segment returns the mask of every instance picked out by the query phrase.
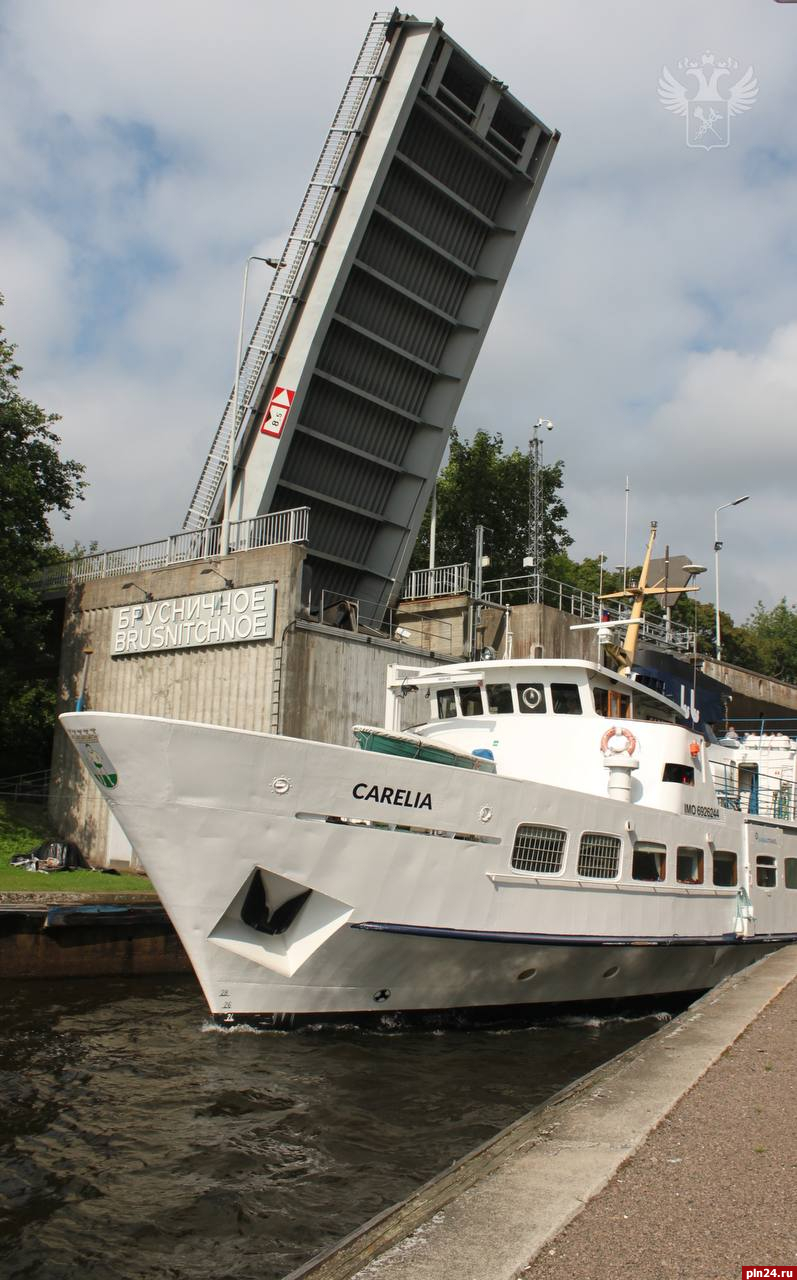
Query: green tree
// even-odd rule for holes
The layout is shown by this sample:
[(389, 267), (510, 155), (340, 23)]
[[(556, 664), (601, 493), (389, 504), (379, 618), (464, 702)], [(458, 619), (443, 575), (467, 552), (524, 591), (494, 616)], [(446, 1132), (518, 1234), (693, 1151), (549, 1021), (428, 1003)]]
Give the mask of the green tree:
[(35, 586), (35, 574), (57, 555), (48, 521), (50, 513), (57, 510), (67, 515), (83, 490), (83, 467), (75, 461), (60, 459), (57, 447), (61, 441), (51, 428), (59, 419), (23, 397), (18, 386), (21, 368), (14, 360), (15, 347), (5, 339), (0, 325), (0, 697), (3, 713), (0, 723), (0, 776), (48, 766), (55, 709), (55, 682), (51, 675), (54, 660), (51, 612)]
[(579, 562), (573, 560), (564, 552), (549, 556), (546, 561), (546, 576), (575, 588), (597, 595), (619, 591), (623, 586), (623, 574), (607, 569), (606, 555), (587, 557)]
[[(529, 457), (518, 449), (505, 454), (502, 435), (478, 431), (471, 443), (463, 442), (455, 428), (450, 438), (449, 460), (437, 481), (437, 513), (436, 560), (438, 564), (473, 563), (476, 525), (486, 526), (485, 551), (491, 562), (484, 576), (491, 578), (524, 574), (523, 560), (528, 548), (529, 496)], [(543, 468), (543, 491), (545, 504), (544, 541), (546, 559), (565, 550), (573, 542), (564, 525), (568, 513), (561, 497), (564, 463), (558, 461)], [(411, 568), (425, 568), (429, 564), (430, 508), (426, 512), (411, 563)]]
[[(785, 596), (769, 611), (759, 602), (743, 629), (746, 637), (748, 659), (755, 664), (752, 669), (788, 682), (797, 683), (797, 606), (788, 604)], [(723, 631), (723, 657), (735, 662), (726, 648), (726, 637)]]

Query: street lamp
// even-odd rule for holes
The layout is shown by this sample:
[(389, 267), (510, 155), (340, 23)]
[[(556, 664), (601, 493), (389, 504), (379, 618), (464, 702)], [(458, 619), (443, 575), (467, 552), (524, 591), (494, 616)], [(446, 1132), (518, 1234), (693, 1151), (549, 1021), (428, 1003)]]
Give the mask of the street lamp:
[(211, 574), (218, 576), (223, 580), (227, 589), (231, 589), (235, 586), (233, 580), (227, 577), (216, 568), (211, 566), (204, 569), (200, 570), (200, 576), (205, 576)]
[(714, 511), (714, 535), (715, 571), (715, 653), (717, 662), (721, 661), (721, 635), (719, 589), (719, 553), (723, 545), (718, 536), (718, 515), (721, 510), (739, 505), (749, 500), (750, 495), (746, 495), (730, 502), (723, 504)]
[(528, 553), (523, 562), (524, 566), (532, 570), (534, 586), (533, 592), (536, 603), (543, 603), (544, 550), (544, 518), (545, 510), (543, 476), (543, 451), (541, 434), (542, 430), (553, 431), (554, 425), (550, 420), (541, 418), (534, 424), (532, 437), (529, 443), (529, 508)]
[(243, 282), (240, 321), (237, 346), (234, 385), (231, 409), (231, 419), (228, 443), (228, 456), (222, 529), (222, 555), (229, 554), (230, 530), (230, 517), (232, 501), (235, 444), (237, 436), (240, 374), (242, 356), (243, 336), (249, 265), (253, 261), (259, 261), (275, 270), (279, 269), (283, 264), (279, 259), (261, 257), (257, 255), (250, 255), (246, 261)]

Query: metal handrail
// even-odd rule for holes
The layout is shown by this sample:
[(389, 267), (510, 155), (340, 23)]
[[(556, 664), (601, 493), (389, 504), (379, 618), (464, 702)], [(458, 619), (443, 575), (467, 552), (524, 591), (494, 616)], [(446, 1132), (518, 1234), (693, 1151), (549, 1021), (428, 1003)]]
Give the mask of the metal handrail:
[[(74, 583), (80, 583), (214, 557), (221, 554), (222, 524), (217, 524), (195, 531), (177, 534), (152, 542), (60, 561), (43, 569), (36, 579), (36, 585), (42, 590), (58, 589)], [(291, 543), (302, 543), (308, 540), (309, 507), (300, 507), (230, 523), (230, 551), (235, 552)]]
[[(362, 627), (367, 633), (380, 635), (398, 642), (412, 643), (414, 647), (434, 651), (435, 647), (451, 648), (453, 629), (451, 623), (445, 619), (421, 617), (409, 618), (392, 608), (383, 611), (379, 620), (381, 606), (378, 601), (347, 595), (323, 588), (316, 604), (311, 596), (308, 612), (312, 621), (342, 630), (357, 633)], [(411, 632), (411, 636), (401, 635), (402, 630)]]
[[(586, 621), (621, 620), (628, 616), (627, 608), (616, 601), (603, 599), (596, 594), (544, 576), (539, 601)], [(483, 589), (483, 598), (489, 602), (501, 604), (521, 604), (535, 602), (537, 598), (537, 578), (532, 574), (485, 581)], [(694, 645), (694, 632), (681, 624), (645, 614), (640, 637), (685, 652), (691, 652)]]
[(184, 522), (184, 530), (199, 529), (210, 515), (226, 469), (230, 452), (230, 435), (237, 442), (256, 399), (266, 368), (274, 358), (300, 294), (301, 283), (318, 241), (319, 230), (337, 198), (345, 165), (356, 144), (365, 111), (386, 47), (386, 38), (393, 16), (391, 12), (378, 13), (372, 18), (359, 54), (280, 260), (280, 268), (265, 298), (239, 370), (240, 383), (243, 389), (240, 404), (234, 405), (231, 392), (209, 450)]
[(795, 821), (795, 789), (793, 784), (777, 776), (757, 773), (750, 788), (740, 786), (737, 762), (710, 761), (710, 767), (718, 803), (720, 807), (750, 814), (791, 821)]
[[(619, 620), (627, 616), (627, 609), (616, 601), (604, 600), (593, 593), (547, 577), (543, 577), (540, 592), (535, 574), (525, 574), (512, 577), (487, 580), (483, 585), (481, 598), (484, 602), (502, 605), (542, 602), (586, 621)], [(465, 563), (412, 571), (408, 576), (403, 599), (429, 599), (447, 595), (472, 593), (470, 566)], [(694, 645), (694, 632), (681, 624), (645, 614), (641, 634), (644, 639), (685, 652), (692, 652)]]
[(457, 594), (470, 593), (470, 567), (467, 562), (457, 564), (411, 571), (403, 597), (405, 599), (425, 599)]
[(14, 802), (25, 802), (33, 804), (37, 803), (41, 804), (45, 803), (48, 797), (51, 775), (51, 769), (33, 771), (0, 779), (0, 798)]

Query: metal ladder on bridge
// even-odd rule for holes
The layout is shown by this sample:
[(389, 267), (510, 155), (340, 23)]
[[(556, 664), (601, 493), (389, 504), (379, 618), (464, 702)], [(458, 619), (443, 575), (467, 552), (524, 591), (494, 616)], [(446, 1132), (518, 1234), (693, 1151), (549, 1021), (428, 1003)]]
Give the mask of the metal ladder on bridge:
[(205, 462), (183, 525), (185, 532), (202, 528), (211, 516), (227, 466), (231, 431), (236, 441), (258, 386), (267, 360), (274, 355), (289, 315), (289, 304), (297, 299), (297, 284), (312, 248), (317, 242), (315, 237), (337, 190), (336, 180), (351, 149), (371, 86), (378, 77), (378, 68), (384, 52), (387, 33), (395, 14), (381, 12), (373, 17), (281, 258), (241, 363), (239, 380), (242, 391), (237, 409), (233, 404), (234, 390), (230, 394)]

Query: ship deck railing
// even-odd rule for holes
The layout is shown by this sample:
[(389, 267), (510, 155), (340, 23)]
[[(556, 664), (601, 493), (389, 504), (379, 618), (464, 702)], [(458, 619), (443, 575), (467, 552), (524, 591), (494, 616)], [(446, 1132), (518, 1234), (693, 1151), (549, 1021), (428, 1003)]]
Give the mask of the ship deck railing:
[(751, 815), (794, 822), (797, 817), (794, 784), (774, 775), (756, 773), (743, 782), (740, 780), (739, 767), (736, 763), (711, 762), (710, 767), (719, 807)]

